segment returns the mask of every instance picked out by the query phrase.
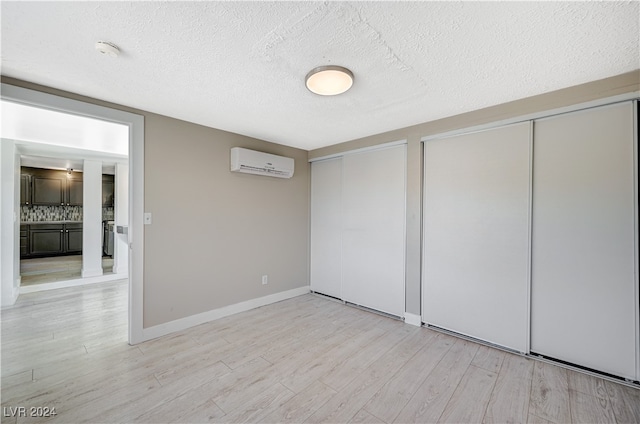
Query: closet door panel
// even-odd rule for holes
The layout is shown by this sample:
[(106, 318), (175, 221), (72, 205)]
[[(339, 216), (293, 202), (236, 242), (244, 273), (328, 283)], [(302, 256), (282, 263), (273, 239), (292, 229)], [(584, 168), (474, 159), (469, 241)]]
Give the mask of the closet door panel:
[(404, 316), (405, 226), (405, 210), (406, 146), (402, 145), (378, 150), (344, 155), (343, 185), (343, 300), (398, 316)]
[(531, 351), (616, 375), (635, 379), (635, 358), (638, 333), (636, 311), (638, 304), (635, 243), (634, 180), (634, 164), (633, 107), (630, 102), (572, 113), (536, 121), (534, 125), (534, 182), (533, 186)]
[(485, 131), (425, 142), (424, 149), (423, 278), (423, 322), (524, 352), (528, 349), (528, 297), (530, 174), (530, 123), (522, 123)]
[(310, 270), (311, 290), (334, 297), (341, 298), (342, 260), (342, 193), (342, 159), (338, 158), (311, 163), (311, 244), (310, 248), (311, 260)]

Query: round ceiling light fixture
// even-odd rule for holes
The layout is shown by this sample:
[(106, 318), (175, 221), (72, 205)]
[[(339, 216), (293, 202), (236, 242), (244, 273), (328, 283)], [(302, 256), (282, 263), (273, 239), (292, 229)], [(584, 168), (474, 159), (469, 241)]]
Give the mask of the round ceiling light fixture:
[(109, 42), (101, 41), (99, 41), (95, 43), (95, 49), (101, 53), (107, 55), (111, 57), (116, 57), (119, 55), (120, 51), (118, 47), (114, 44)]
[(353, 83), (353, 74), (349, 69), (339, 66), (321, 66), (313, 69), (306, 75), (306, 87), (312, 92), (319, 95), (328, 96), (337, 95), (345, 92), (350, 89)]

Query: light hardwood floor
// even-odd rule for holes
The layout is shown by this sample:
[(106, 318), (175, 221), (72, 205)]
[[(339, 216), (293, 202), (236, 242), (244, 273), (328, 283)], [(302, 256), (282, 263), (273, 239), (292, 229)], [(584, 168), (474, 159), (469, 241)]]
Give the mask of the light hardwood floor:
[(52, 421), (65, 423), (86, 422), (263, 422), (354, 423), (429, 422), (475, 423), (485, 422), (560, 423), (640, 422), (640, 390), (512, 354), (374, 314), (309, 294), (229, 317), (132, 347), (127, 345), (127, 282), (123, 281), (21, 295), (16, 306), (2, 310), (2, 423), (50, 421), (44, 418), (7, 416), (18, 407), (43, 407), (56, 409)]
[[(82, 255), (72, 255), (68, 256), (63, 256), (40, 258), (21, 259), (20, 263), (21, 281), (21, 285), (23, 286), (77, 279), (81, 278), (82, 259)], [(113, 273), (113, 266), (114, 260), (109, 257), (103, 257), (102, 260), (103, 273), (108, 274)]]

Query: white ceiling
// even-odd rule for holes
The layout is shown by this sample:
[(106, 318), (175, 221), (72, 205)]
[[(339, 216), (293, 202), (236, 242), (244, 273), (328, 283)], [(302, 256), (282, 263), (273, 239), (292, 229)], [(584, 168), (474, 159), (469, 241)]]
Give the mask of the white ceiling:
[(60, 146), (97, 152), (106, 156), (113, 156), (127, 158), (129, 151), (129, 127), (125, 125), (29, 106), (1, 100), (0, 104), (1, 120), (0, 137), (9, 139), (55, 146)]
[[(1, 1), (2, 74), (80, 94), (266, 140), (308, 150), (453, 115), (635, 70), (640, 68), (640, 15), (639, 2), (291, 2), (24, 2)], [(356, 76), (353, 89), (335, 98), (313, 95), (304, 87), (304, 77), (310, 69), (327, 64), (347, 66)], [(116, 59), (95, 52), (94, 42), (101, 40), (117, 44), (123, 53)]]
[(82, 170), (85, 159), (102, 161), (104, 173), (113, 173), (116, 163), (128, 163), (129, 143), (129, 127), (121, 124), (34, 107), (3, 100), (0, 103), (0, 139), (14, 141), (21, 155), (21, 165), (34, 167)]

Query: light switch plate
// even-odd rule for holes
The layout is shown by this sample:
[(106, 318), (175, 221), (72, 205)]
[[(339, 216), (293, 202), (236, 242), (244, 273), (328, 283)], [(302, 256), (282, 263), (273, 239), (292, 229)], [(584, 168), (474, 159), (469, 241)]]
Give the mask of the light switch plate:
[(144, 225), (150, 225), (152, 222), (152, 214), (150, 213), (144, 213)]

